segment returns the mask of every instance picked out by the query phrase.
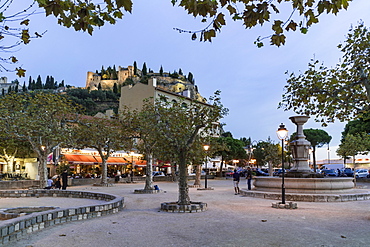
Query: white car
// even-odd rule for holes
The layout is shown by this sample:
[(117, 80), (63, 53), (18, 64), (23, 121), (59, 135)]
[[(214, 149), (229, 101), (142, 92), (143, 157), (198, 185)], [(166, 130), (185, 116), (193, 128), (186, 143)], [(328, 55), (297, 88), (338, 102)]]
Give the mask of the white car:
[(161, 171), (155, 171), (152, 173), (154, 178), (154, 176), (165, 176), (165, 174)]
[(358, 178), (365, 178), (367, 177), (369, 173), (368, 170), (364, 169), (357, 169), (355, 173), (355, 177)]

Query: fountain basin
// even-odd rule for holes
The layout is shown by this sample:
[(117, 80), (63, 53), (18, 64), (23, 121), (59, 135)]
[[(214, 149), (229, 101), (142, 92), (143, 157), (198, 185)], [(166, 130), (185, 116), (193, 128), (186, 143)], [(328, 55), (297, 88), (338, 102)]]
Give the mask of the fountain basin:
[[(323, 178), (284, 178), (285, 189), (286, 193), (304, 193), (315, 194), (347, 192), (351, 192), (354, 186), (353, 178), (349, 177), (327, 177)], [(260, 191), (277, 192), (281, 191), (282, 187), (282, 177), (254, 177), (254, 190)]]

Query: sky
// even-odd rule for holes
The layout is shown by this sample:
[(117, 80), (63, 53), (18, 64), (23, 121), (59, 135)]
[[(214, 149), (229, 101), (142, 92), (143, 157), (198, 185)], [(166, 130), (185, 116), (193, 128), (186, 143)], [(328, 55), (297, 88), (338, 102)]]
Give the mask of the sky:
[[(170, 0), (134, 0), (132, 14), (127, 14), (114, 25), (106, 25), (94, 31), (93, 36), (57, 25), (55, 17), (46, 17), (42, 14), (31, 16), (30, 31), (40, 33), (47, 31), (42, 38), (33, 40), (27, 45), (18, 48), (15, 54), (21, 66), (27, 70), (26, 77), (18, 80), (23, 84), (25, 80), (27, 85), (29, 76), (35, 79), (40, 75), (44, 83), (47, 75), (53, 76), (56, 81), (79, 87), (84, 87), (88, 70), (94, 72), (102, 67), (115, 66), (127, 67), (136, 61), (140, 69), (145, 61), (147, 67), (158, 73), (160, 66), (167, 72), (181, 69), (186, 76), (191, 71), (202, 96), (208, 98), (217, 90), (221, 91), (222, 104), (229, 109), (229, 114), (221, 121), (227, 125), (223, 129), (231, 132), (234, 138), (249, 137), (255, 141), (265, 140), (270, 137), (274, 142), (279, 142), (276, 132), (280, 124), (284, 123), (290, 133), (296, 132), (296, 127), (288, 118), (297, 115), (293, 112), (285, 112), (277, 107), (281, 100), (287, 77), (286, 71), (298, 73), (307, 69), (308, 62), (313, 58), (323, 61), (328, 67), (334, 66), (339, 60), (341, 55), (337, 47), (345, 38), (351, 25), (355, 25), (361, 20), (370, 25), (370, 0), (356, 0), (351, 3), (347, 11), (342, 11), (336, 15), (320, 16), (319, 23), (311, 27), (308, 33), (304, 35), (297, 32), (288, 32), (286, 44), (281, 47), (269, 46), (266, 40), (264, 48), (257, 48), (253, 43), (257, 37), (271, 34), (269, 26), (245, 29), (240, 22), (236, 22), (226, 19), (227, 24), (211, 43), (207, 42), (192, 41), (189, 34), (181, 34), (172, 29), (200, 30), (204, 26), (200, 21), (191, 16), (182, 8), (173, 7)], [(341, 136), (345, 123), (336, 122), (324, 128), (311, 117), (303, 128), (323, 129), (332, 137), (329, 156), (326, 147), (319, 149), (317, 153), (317, 159), (335, 158), (337, 147), (340, 143)], [(12, 8), (22, 10), (28, 1), (14, 1)], [(14, 73), (1, 73), (11, 81), (17, 78)]]

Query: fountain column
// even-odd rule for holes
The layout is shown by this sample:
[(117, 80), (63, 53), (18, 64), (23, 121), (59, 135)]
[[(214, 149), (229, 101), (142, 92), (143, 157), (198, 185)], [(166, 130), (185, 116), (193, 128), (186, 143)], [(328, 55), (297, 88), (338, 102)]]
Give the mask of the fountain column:
[(298, 138), (290, 143), (292, 149), (293, 159), (294, 163), (293, 166), (287, 174), (287, 176), (294, 177), (305, 177), (312, 173), (308, 163), (309, 157), (309, 149), (311, 145), (309, 141), (307, 141), (303, 131), (303, 125), (307, 122), (310, 117), (308, 116), (293, 116), (289, 118), (295, 125), (296, 123), (297, 129), (296, 133)]

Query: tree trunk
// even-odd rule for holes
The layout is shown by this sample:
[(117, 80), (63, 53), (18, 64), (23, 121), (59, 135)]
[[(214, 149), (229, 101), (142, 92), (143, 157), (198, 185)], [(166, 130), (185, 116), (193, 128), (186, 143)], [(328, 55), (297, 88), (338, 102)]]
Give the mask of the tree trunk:
[(101, 166), (102, 170), (101, 184), (106, 184), (108, 183), (107, 172), (107, 168), (106, 159), (101, 156), (102, 162)]
[(313, 162), (314, 172), (315, 174), (317, 169), (316, 164), (316, 146), (313, 146), (313, 152), (312, 150), (313, 158)]
[(353, 174), (354, 180), (353, 178), (354, 184), (355, 189), (357, 186), (356, 176), (355, 171), (356, 173), (356, 167), (355, 156), (353, 156), (353, 167), (354, 165), (353, 170)]
[(45, 154), (47, 152), (43, 152), (45, 153), (42, 155), (39, 155), (39, 159), (38, 170), (40, 183), (40, 187), (43, 188), (47, 187), (48, 174), (47, 169), (47, 155)]
[(221, 160), (220, 169), (218, 176), (218, 177), (222, 177), (223, 176), (223, 172), (221, 171), (223, 171), (223, 167), (224, 161), (223, 156), (221, 156)]
[(152, 190), (154, 189), (153, 184), (153, 170), (152, 168), (153, 158), (151, 154), (148, 154), (147, 157), (146, 173), (146, 177), (144, 190)]
[(272, 163), (269, 161), (268, 164), (268, 172), (270, 177), (274, 176), (273, 175)]
[(186, 156), (184, 153), (180, 153), (179, 158), (180, 156), (179, 163), (179, 193), (178, 204), (181, 205), (189, 205), (190, 203), (189, 190), (188, 186), (187, 173)]
[(172, 181), (175, 182), (177, 181), (176, 170), (176, 164), (171, 164), (171, 171)]
[(199, 165), (196, 165), (196, 172), (194, 184), (196, 186), (200, 186), (201, 184), (201, 175), (202, 167), (199, 163)]

